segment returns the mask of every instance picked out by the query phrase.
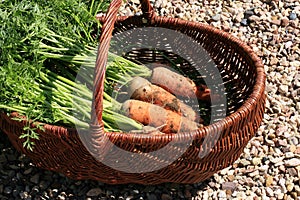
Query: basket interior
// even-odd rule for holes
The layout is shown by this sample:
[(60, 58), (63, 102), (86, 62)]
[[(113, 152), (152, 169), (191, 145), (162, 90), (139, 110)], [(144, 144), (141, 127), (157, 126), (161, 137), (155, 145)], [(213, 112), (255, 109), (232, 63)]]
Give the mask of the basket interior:
[[(199, 52), (205, 51), (205, 58), (200, 58), (197, 66), (190, 62), (175, 52), (171, 52), (173, 48), (182, 49), (183, 54), (193, 51), (199, 51), (199, 49), (194, 49), (198, 46), (188, 46), (177, 41), (175, 45), (173, 40), (165, 43), (164, 50), (153, 48), (143, 48), (127, 47), (122, 38), (121, 51), (123, 56), (130, 60), (140, 62), (149, 66), (153, 66), (158, 63), (177, 68), (175, 70), (180, 72), (194, 81), (198, 84), (205, 84), (210, 86), (215, 91), (222, 93), (224, 91), (217, 91), (220, 86), (220, 81), (217, 81), (216, 70), (212, 69), (212, 65), (207, 64), (213, 61), (221, 78), (221, 83), (224, 90), (227, 105), (223, 105), (223, 102), (211, 104), (202, 101), (192, 102), (192, 104), (200, 105), (200, 113), (205, 122), (205, 126), (213, 122), (221, 120), (225, 117), (222, 113), (226, 110), (226, 116), (229, 116), (239, 109), (251, 94), (254, 88), (257, 72), (254, 64), (250, 57), (234, 38), (230, 38), (214, 33), (212, 29), (208, 29), (199, 23), (185, 22), (181, 20), (167, 20), (167, 18), (158, 18), (162, 20), (155, 20), (152, 24), (144, 23), (142, 18), (138, 17), (132, 17), (117, 23), (113, 33), (119, 38), (120, 33), (126, 37), (126, 40), (136, 40), (136, 35), (129, 31), (141, 28), (157, 27), (171, 29), (190, 37), (194, 41), (204, 49)], [(164, 35), (160, 38), (156, 38), (157, 41), (146, 41), (151, 39), (145, 37), (145, 41), (140, 41), (147, 43), (157, 43), (161, 40), (164, 40)], [(211, 111), (213, 105), (215, 112), (212, 114), (215, 120), (211, 121)], [(167, 47), (169, 42), (172, 47), (170, 48)], [(209, 77), (208, 81), (203, 79)], [(125, 32), (129, 34), (123, 34)]]

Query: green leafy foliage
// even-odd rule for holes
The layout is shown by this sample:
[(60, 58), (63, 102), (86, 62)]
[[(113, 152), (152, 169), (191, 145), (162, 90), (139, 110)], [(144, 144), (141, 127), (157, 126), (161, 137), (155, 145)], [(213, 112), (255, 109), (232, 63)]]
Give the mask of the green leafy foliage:
[[(66, 127), (89, 128), (92, 94), (93, 69), (95, 64), (96, 50), (101, 25), (94, 17), (96, 13), (106, 10), (109, 4), (109, 0), (87, 0), (83, 1), (71, 0), (53, 0), (49, 1), (41, 0), (3, 0), (0, 6), (0, 19), (2, 23), (0, 27), (0, 48), (0, 112), (10, 113), (14, 111), (18, 112), (20, 116), (13, 119), (20, 121), (29, 119), (20, 138), (24, 141), (23, 146), (33, 151), (35, 140), (39, 138), (39, 130), (43, 130), (43, 123), (62, 125)], [(148, 76), (150, 72), (145, 66), (138, 65), (110, 52), (105, 83), (107, 92), (111, 93), (114, 82), (124, 83), (129, 80), (125, 78), (135, 75)], [(104, 110), (102, 114), (106, 131), (119, 131), (118, 124), (129, 129), (142, 129), (141, 124), (119, 113), (120, 103), (111, 98), (110, 94), (104, 93)], [(79, 83), (75, 81), (79, 69), (83, 64), (87, 67), (87, 71), (81, 74), (83, 82)]]
[[(45, 1), (43, 0), (2, 0), (0, 4), (0, 20), (1, 20), (0, 33), (0, 110), (9, 113), (12, 111), (16, 111), (32, 121), (41, 121), (45, 123), (62, 124), (70, 124), (72, 117), (64, 114), (69, 110), (67, 101), (63, 92), (56, 93), (60, 95), (53, 95), (55, 88), (51, 88), (51, 84), (41, 80), (42, 75), (47, 76), (47, 70), (59, 65), (50, 59), (39, 53), (41, 44), (53, 44), (53, 34), (72, 39), (74, 43), (63, 43), (65, 48), (76, 43), (79, 46), (84, 44), (88, 44), (92, 45), (97, 44), (98, 33), (100, 25), (94, 18), (95, 13), (103, 11), (107, 8), (109, 1), (105, 0), (96, 1), (58, 0)], [(38, 139), (37, 129), (41, 129), (42, 125), (35, 126), (34, 128), (28, 124), (24, 129), (24, 133), (20, 138), (25, 139), (24, 146), (31, 150), (35, 139)], [(20, 116), (19, 120), (25, 119)], [(44, 89), (47, 85), (48, 89)], [(54, 98), (57, 98), (56, 102)]]

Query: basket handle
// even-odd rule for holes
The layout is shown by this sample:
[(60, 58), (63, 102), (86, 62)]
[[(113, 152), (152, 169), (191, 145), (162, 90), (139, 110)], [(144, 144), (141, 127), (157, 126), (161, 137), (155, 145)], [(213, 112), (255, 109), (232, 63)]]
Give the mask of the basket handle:
[[(122, 0), (112, 0), (105, 16), (104, 21), (102, 26), (101, 35), (99, 41), (98, 51), (94, 73), (93, 94), (92, 108), (91, 117), (91, 121), (90, 125), (92, 129), (95, 129), (95, 132), (100, 130), (104, 132), (102, 120), (103, 104), (103, 97), (105, 74), (109, 48), (113, 30), (114, 29), (114, 25), (117, 19), (117, 14), (120, 7), (122, 3)], [(149, 0), (140, 0), (142, 12), (144, 17), (148, 19), (152, 18), (154, 16), (154, 12)]]

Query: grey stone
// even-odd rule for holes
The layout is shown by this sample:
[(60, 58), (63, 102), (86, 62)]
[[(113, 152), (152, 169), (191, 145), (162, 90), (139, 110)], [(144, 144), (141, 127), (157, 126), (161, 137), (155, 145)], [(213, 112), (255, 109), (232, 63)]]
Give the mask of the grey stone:
[(4, 188), (3, 193), (8, 195), (12, 193), (13, 189), (11, 186), (8, 186)]
[(171, 196), (168, 194), (162, 194), (161, 197), (162, 200), (172, 200), (173, 199), (172, 196)]
[(26, 175), (30, 174), (32, 172), (33, 168), (29, 168), (25, 170), (24, 173)]
[(286, 147), (288, 144), (286, 140), (279, 139), (276, 143), (277, 146), (280, 147)]
[(242, 19), (240, 23), (242, 24), (240, 25), (247, 26), (248, 24), (248, 20), (244, 18), (245, 19)]
[(32, 183), (37, 184), (39, 183), (40, 175), (41, 174), (36, 173), (38, 174), (33, 175), (30, 179), (30, 180)]
[(297, 14), (293, 12), (291, 12), (289, 16), (290, 21), (291, 20), (293, 20), (297, 19)]
[(290, 176), (295, 177), (299, 176), (298, 175), (297, 170), (294, 168), (288, 168), (287, 171), (288, 172)]
[(155, 194), (151, 193), (147, 193), (147, 199), (152, 200), (157, 200), (157, 198)]
[(236, 189), (237, 188), (237, 184), (234, 182), (224, 182), (222, 185), (222, 190), (232, 190), (232, 191)]
[(248, 18), (255, 14), (253, 10), (247, 10), (244, 14), (244, 18), (246, 19), (250, 19)]
[(88, 196), (95, 197), (103, 193), (102, 189), (100, 188), (93, 188), (89, 190), (86, 195)]
[(0, 163), (4, 163), (7, 162), (6, 156), (3, 154), (1, 154), (0, 157)]
[(216, 21), (220, 21), (221, 17), (221, 15), (219, 14), (215, 14), (217, 15), (213, 15), (211, 18), (212, 20), (218, 22)]

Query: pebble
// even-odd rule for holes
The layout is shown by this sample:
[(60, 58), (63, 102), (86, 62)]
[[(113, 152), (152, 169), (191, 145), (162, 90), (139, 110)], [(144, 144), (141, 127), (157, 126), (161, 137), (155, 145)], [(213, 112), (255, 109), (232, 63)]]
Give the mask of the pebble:
[(272, 176), (267, 176), (265, 184), (266, 184), (266, 187), (270, 187), (273, 183), (274, 180)]
[(281, 20), (281, 26), (282, 26), (286, 27), (289, 23), (289, 19), (287, 17), (283, 17)]
[(162, 200), (172, 200), (172, 197), (168, 194), (162, 194), (161, 197)]
[(300, 159), (298, 158), (293, 158), (285, 161), (285, 166), (290, 167), (295, 167), (300, 165)]
[(293, 158), (295, 156), (294, 153), (290, 152), (286, 152), (285, 157), (286, 158)]
[(94, 197), (99, 195), (103, 193), (102, 189), (100, 188), (94, 188), (90, 189), (87, 193), (87, 197), (88, 196)]
[(28, 199), (30, 195), (29, 196), (28, 192), (21, 192), (20, 194), (20, 198), (23, 199)]
[(8, 186), (9, 187), (5, 187), (3, 193), (7, 195), (10, 195), (11, 194), (13, 190), (12, 187)]
[(30, 179), (31, 182), (35, 184), (38, 184), (39, 183), (40, 175), (38, 174), (34, 174), (36, 175), (33, 175)]
[(289, 16), (290, 21), (291, 20), (293, 20), (297, 19), (297, 14), (293, 12), (291, 12)]
[[(292, 47), (293, 43), (292, 41), (287, 41), (285, 44), (285, 48), (288, 49)], [(287, 63), (288, 63), (288, 62), (287, 61)], [(289, 64), (290, 64), (290, 63), (289, 62)]]
[(269, 187), (267, 187), (266, 190), (266, 194), (270, 197), (274, 196), (274, 194), (273, 190)]
[(256, 166), (257, 165), (261, 164), (261, 158), (256, 157), (252, 159), (252, 164)]
[(273, 24), (279, 26), (281, 25), (281, 20), (275, 19), (274, 19), (270, 22)]
[(299, 196), (298, 195), (296, 192), (291, 192), (291, 197), (294, 199), (298, 199)]
[(211, 19), (216, 22), (220, 20), (221, 19), (221, 15), (219, 14), (217, 14), (213, 16), (212, 15)]
[(246, 19), (250, 19), (248, 18), (255, 14), (253, 10), (247, 10), (244, 14), (244, 18)]
[(244, 159), (240, 161), (239, 164), (239, 165), (244, 167), (250, 165), (251, 163), (251, 162), (245, 159)]
[(295, 177), (298, 175), (297, 170), (294, 168), (288, 168), (287, 171), (290, 176)]
[(259, 175), (259, 171), (257, 170), (253, 171), (255, 172), (249, 173), (250, 178), (251, 177), (254, 177)]
[(271, 158), (270, 161), (271, 163), (276, 164), (282, 161), (283, 161), (284, 158), (282, 157), (277, 157), (275, 158)]
[(288, 85), (280, 85), (279, 87), (279, 91), (283, 94), (284, 94), (288, 93), (288, 89), (289, 89)]
[(281, 163), (278, 167), (279, 170), (283, 172), (285, 172), (286, 169), (284, 165), (282, 164)]
[(150, 193), (152, 194), (149, 193), (145, 196), (147, 196), (147, 199), (152, 200), (157, 200), (157, 196), (156, 198), (155, 194)]
[(288, 183), (286, 187), (288, 192), (291, 192), (294, 188), (294, 184), (293, 183), (289, 183), (289, 185)]
[(222, 190), (231, 190), (232, 191), (236, 189), (237, 185), (235, 182), (224, 182), (222, 185)]
[(253, 15), (251, 16), (247, 19), (251, 22), (259, 22), (260, 21), (260, 17), (256, 15)]
[(276, 146), (281, 147), (286, 147), (288, 144), (286, 140), (279, 139), (276, 143)]
[(227, 177), (229, 181), (233, 182), (231, 181), (235, 180), (235, 176), (233, 175), (228, 175), (228, 177)]
[(284, 193), (281, 193), (281, 192), (277, 194), (277, 199), (280, 199), (278, 200), (284, 199)]
[(226, 199), (226, 192), (221, 190), (218, 195), (219, 198), (222, 199)]
[(245, 19), (242, 19), (240, 23), (242, 24), (240, 25), (247, 26), (248, 24), (248, 20), (244, 18)]
[(24, 172), (25, 176), (26, 175), (30, 174), (33, 170), (33, 168), (28, 168), (30, 169), (26, 169)]
[(244, 14), (242, 13), (238, 13), (235, 18), (235, 21), (239, 23), (240, 22), (243, 20), (244, 16)]

